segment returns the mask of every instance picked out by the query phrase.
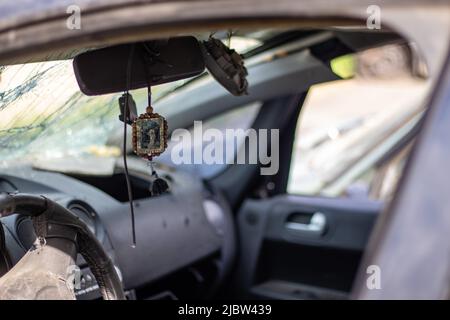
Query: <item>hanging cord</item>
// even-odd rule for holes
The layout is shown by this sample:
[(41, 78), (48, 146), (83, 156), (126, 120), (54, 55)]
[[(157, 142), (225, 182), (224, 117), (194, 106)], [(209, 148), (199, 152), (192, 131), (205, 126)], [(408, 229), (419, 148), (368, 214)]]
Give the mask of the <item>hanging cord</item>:
[[(124, 122), (123, 147), (123, 158), (125, 174), (130, 207), (131, 216), (132, 232), (132, 247), (135, 248), (136, 246), (135, 215), (134, 212), (133, 197), (130, 179), (128, 170), (127, 159), (127, 146), (126, 142), (127, 132), (127, 118)], [(126, 118), (130, 117), (128, 108), (129, 98), (129, 91), (131, 80), (131, 70), (134, 53), (135, 45), (133, 44), (130, 49), (130, 53), (127, 66), (126, 87), (126, 96), (124, 110), (124, 114)]]

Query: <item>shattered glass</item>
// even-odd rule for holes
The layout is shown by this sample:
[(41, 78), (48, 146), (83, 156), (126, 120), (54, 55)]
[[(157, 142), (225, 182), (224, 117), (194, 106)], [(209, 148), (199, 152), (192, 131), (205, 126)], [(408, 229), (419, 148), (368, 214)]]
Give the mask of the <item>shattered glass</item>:
[[(80, 92), (73, 72), (72, 61), (56, 61), (52, 62), (34, 63), (0, 67), (0, 165), (6, 165), (17, 160), (26, 162), (38, 159), (73, 157), (78, 157), (86, 155), (103, 156), (116, 156), (121, 154), (120, 146), (115, 145), (108, 145), (108, 137), (117, 130), (121, 130), (123, 125), (118, 119), (119, 110), (118, 103), (119, 94), (114, 94), (91, 97), (87, 96)], [(140, 107), (144, 107), (146, 96), (145, 91), (140, 90), (133, 94), (136, 101)]]

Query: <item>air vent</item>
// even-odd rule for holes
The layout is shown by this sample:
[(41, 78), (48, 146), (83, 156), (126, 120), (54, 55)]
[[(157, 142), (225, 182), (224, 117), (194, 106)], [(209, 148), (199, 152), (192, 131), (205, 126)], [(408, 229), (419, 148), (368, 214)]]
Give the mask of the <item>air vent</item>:
[(19, 217), (16, 223), (16, 233), (19, 241), (25, 250), (28, 250), (33, 244), (36, 238), (36, 237), (33, 225), (31, 218), (30, 218), (26, 216), (21, 216), (23, 217)]
[(73, 201), (67, 206), (68, 210), (69, 210), (76, 215), (79, 219), (85, 223), (93, 234), (97, 234), (97, 230), (96, 215), (95, 211), (87, 204), (83, 202), (79, 201)]

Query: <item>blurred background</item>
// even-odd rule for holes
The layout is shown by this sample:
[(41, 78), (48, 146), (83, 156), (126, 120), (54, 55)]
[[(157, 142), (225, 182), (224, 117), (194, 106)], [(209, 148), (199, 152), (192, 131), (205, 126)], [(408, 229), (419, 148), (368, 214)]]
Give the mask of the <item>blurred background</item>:
[[(389, 45), (334, 59), (331, 63), (334, 72), (346, 79), (317, 85), (311, 88), (301, 114), (296, 133), (295, 147), (288, 188), (288, 192), (293, 194), (353, 197), (369, 197), (375, 199), (389, 199), (392, 195), (411, 147), (411, 141), (401, 142), (420, 117), (424, 109), (424, 104), (429, 88), (425, 66), (421, 60), (413, 57), (410, 47), (395, 45)], [(390, 152), (395, 145), (395, 155)]]

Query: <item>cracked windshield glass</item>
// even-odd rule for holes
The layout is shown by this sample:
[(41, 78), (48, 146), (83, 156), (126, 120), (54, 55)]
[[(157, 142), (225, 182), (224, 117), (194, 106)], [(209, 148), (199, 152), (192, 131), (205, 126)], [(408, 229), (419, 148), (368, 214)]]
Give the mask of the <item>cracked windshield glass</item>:
[[(58, 157), (88, 153), (101, 152), (99, 148), (105, 144), (108, 132), (114, 129), (114, 120), (117, 110), (113, 107), (116, 103), (115, 96), (91, 97), (84, 96), (79, 90), (74, 77), (70, 61), (58, 62), (36, 63), (3, 67), (0, 73), (0, 94), (1, 98), (0, 121), (1, 131), (0, 135), (1, 159), (5, 161), (19, 158), (28, 160), (38, 157)], [(118, 152), (112, 149), (104, 152)]]
[[(122, 124), (118, 119), (118, 98), (121, 94), (114, 94), (91, 97), (87, 96), (80, 92), (73, 72), (72, 61), (58, 61), (52, 62), (33, 63), (0, 67), (0, 155), (1, 165), (6, 166), (16, 165), (19, 158), (21, 162), (28, 162), (38, 160), (89, 156), (106, 157), (117, 156), (121, 154), (120, 144), (109, 143), (108, 139), (116, 132), (122, 128)], [(147, 99), (145, 90), (138, 90), (132, 93), (141, 112)], [(155, 97), (159, 91), (155, 90)]]
[[(80, 91), (73, 71), (72, 60), (20, 64), (22, 65), (0, 66), (0, 167), (9, 167), (26, 163), (48, 167), (50, 159), (56, 161), (50, 165), (50, 170), (65, 170), (69, 168), (76, 170), (82, 166), (86, 166), (87, 162), (77, 160), (100, 157), (111, 159), (121, 155), (123, 123), (118, 120), (119, 112), (118, 99), (122, 93), (90, 97), (85, 95)], [(157, 101), (183, 85), (192, 82), (192, 78), (152, 87), (153, 102), (157, 105)], [(234, 37), (231, 44), (237, 51), (244, 52), (260, 44), (256, 39)], [(139, 113), (144, 112), (147, 104), (146, 88), (132, 91)], [(95, 161), (89, 163), (95, 166)]]

